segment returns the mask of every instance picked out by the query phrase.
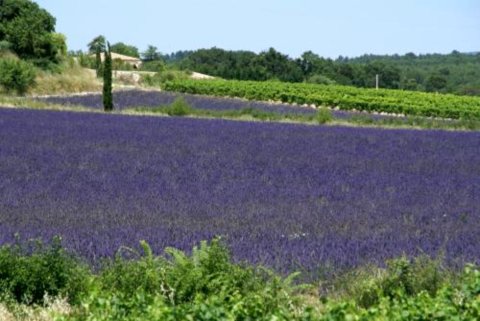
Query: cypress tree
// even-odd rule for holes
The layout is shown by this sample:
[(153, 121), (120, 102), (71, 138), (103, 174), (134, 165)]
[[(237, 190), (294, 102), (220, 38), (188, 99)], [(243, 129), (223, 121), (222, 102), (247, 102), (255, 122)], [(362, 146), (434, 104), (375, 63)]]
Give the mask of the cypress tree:
[(108, 42), (105, 54), (103, 73), (103, 99), (104, 111), (113, 111), (112, 83), (112, 61), (111, 54), (110, 45)]
[(96, 52), (96, 58), (95, 62), (96, 74), (97, 78), (100, 78), (102, 75), (103, 74), (102, 71), (103, 67), (102, 69), (101, 52), (100, 46), (99, 48), (97, 45)]

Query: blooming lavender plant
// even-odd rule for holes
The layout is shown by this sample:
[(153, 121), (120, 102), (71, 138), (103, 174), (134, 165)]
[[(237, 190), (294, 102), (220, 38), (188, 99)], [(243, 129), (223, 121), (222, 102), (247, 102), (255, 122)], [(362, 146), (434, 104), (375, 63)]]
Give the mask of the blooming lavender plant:
[[(247, 107), (266, 112), (270, 112), (282, 114), (301, 115), (314, 115), (317, 110), (311, 107), (297, 106), (286, 104), (261, 102), (230, 98), (223, 98), (168, 92), (137, 90), (123, 90), (114, 93), (114, 102), (116, 109), (121, 110), (138, 107), (157, 107), (170, 104), (178, 97), (183, 97), (187, 103), (194, 108), (206, 110), (223, 111), (239, 110)], [(78, 105), (98, 109), (102, 109), (102, 103), (101, 96), (97, 94), (90, 94), (86, 95), (60, 96), (54, 96), (40, 99), (47, 102), (66, 105)], [(337, 118), (346, 118), (359, 113), (340, 111), (333, 111), (333, 116)]]
[(230, 246), (235, 259), (264, 264), (285, 272), (299, 269), (314, 275), (333, 269), (337, 271), (369, 263), (378, 263), (404, 253), (408, 255), (443, 253), (450, 264), (468, 261), (480, 263), (480, 132), (388, 130), (176, 118), (139, 117), (85, 113), (0, 109), (0, 244), (12, 241), (16, 232), (25, 238), (38, 237), (47, 239), (60, 234), (66, 246), (94, 263), (103, 257), (113, 255), (121, 245), (136, 246), (144, 238), (158, 254), (168, 245), (186, 250), (199, 241), (221, 235)]

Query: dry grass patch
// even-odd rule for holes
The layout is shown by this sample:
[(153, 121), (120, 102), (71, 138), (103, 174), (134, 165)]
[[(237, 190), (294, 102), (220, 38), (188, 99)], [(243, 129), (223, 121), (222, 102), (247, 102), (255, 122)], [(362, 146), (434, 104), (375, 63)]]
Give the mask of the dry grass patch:
[(96, 78), (95, 73), (90, 70), (76, 66), (67, 67), (60, 73), (54, 73), (42, 71), (38, 73), (36, 80), (36, 86), (30, 90), (30, 94), (37, 95), (57, 94), (61, 94), (85, 92), (100, 91), (102, 87), (101, 82)]

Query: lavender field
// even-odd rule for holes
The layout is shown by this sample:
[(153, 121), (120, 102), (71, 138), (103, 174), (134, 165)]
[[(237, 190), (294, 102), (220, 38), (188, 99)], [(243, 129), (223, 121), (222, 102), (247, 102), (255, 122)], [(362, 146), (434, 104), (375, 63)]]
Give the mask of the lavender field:
[[(186, 101), (194, 107), (199, 109), (216, 110), (234, 110), (249, 107), (256, 108), (263, 111), (293, 114), (315, 114), (315, 108), (297, 107), (286, 104), (271, 104), (259, 102), (248, 101), (239, 99), (211, 97), (160, 91), (130, 90), (123, 91), (118, 91), (114, 93), (114, 105), (117, 110), (122, 110), (141, 106), (144, 107), (157, 107), (163, 105), (171, 104), (175, 99), (180, 96), (184, 97)], [(98, 94), (88, 94), (90, 95), (57, 96), (42, 98), (45, 102), (67, 105), (79, 105), (96, 109), (103, 109), (102, 95)]]
[[(316, 109), (309, 107), (297, 106), (286, 104), (272, 103), (253, 101), (247, 101), (242, 99), (213, 97), (161, 91), (128, 90), (118, 91), (114, 93), (114, 105), (116, 110), (122, 110), (139, 107), (157, 107), (170, 104), (178, 97), (183, 97), (188, 104), (197, 109), (220, 111), (224, 111), (239, 110), (247, 107), (256, 109), (261, 111), (281, 114), (298, 115), (315, 115)], [(39, 99), (45, 102), (70, 106), (76, 106), (78, 105), (90, 108), (103, 110), (102, 96), (98, 94), (55, 96)], [(333, 117), (341, 119), (360, 114), (358, 113), (337, 110), (332, 112)], [(380, 115), (371, 115), (375, 118), (380, 118)]]
[(301, 270), (314, 275), (351, 268), (367, 263), (381, 263), (386, 259), (404, 254), (410, 255), (443, 253), (450, 264), (480, 261), (480, 132), (388, 130), (176, 118), (140, 117), (86, 113), (0, 109), (0, 244), (13, 241), (15, 232), (24, 238), (62, 236), (67, 247), (94, 263), (103, 257), (113, 255), (121, 245), (137, 247), (139, 240), (146, 239), (157, 253), (167, 246), (189, 249), (198, 241), (221, 235), (229, 244), (235, 259), (265, 264), (283, 272)]

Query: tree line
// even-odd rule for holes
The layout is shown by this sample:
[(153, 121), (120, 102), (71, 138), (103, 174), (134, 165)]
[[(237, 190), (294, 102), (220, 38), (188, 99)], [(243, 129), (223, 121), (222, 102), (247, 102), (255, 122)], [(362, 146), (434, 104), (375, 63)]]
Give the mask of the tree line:
[[(179, 51), (169, 54), (162, 54), (155, 46), (149, 45), (144, 52), (140, 52), (136, 46), (118, 42), (111, 45), (111, 52), (143, 59), (142, 69), (161, 73), (167, 69), (179, 69), (199, 72), (227, 79), (264, 81), (262, 80), (275, 80), (287, 82), (305, 82), (309, 83), (349, 85), (359, 87), (374, 87), (376, 75), (379, 75), (379, 84), (381, 88), (412, 90), (473, 95), (480, 95), (480, 53), (461, 53), (457, 51), (445, 55), (439, 54), (416, 55), (412, 53), (401, 55), (365, 55), (357, 58), (339, 57), (335, 59), (321, 57), (311, 51), (304, 52), (299, 58), (292, 58), (272, 48), (258, 53), (247, 51), (231, 51), (218, 48), (202, 49), (191, 51)], [(0, 86), (8, 90), (12, 88), (22, 94), (33, 82), (35, 73), (32, 65), (44, 69), (55, 69), (67, 55), (65, 36), (55, 32), (56, 19), (52, 15), (31, 0), (0, 0), (0, 57), (2, 65), (0, 76)], [(91, 56), (97, 54), (95, 38), (89, 45), (88, 53), (78, 52), (69, 54), (79, 57), (81, 65), (97, 69), (96, 62)], [(129, 64), (113, 60), (113, 69), (132, 68)], [(19, 79), (18, 84), (11, 79)]]
[[(120, 42), (112, 45), (112, 52), (141, 58), (144, 62), (142, 69), (153, 71), (163, 71), (167, 68), (194, 71), (226, 79), (263, 81), (268, 80), (275, 80), (287, 82), (303, 82), (321, 84), (336, 84), (367, 88), (375, 87), (377, 74), (379, 78), (379, 86), (383, 88), (433, 92), (452, 93), (467, 95), (480, 95), (480, 53), (462, 53), (455, 51), (449, 54), (433, 54), (417, 55), (413, 53), (408, 53), (404, 55), (364, 55), (356, 58), (340, 57), (334, 59), (322, 57), (310, 51), (305, 52), (298, 58), (292, 58), (272, 48), (259, 53), (248, 51), (230, 51), (219, 48), (201, 49), (193, 51), (179, 51), (169, 54), (160, 53), (157, 47), (149, 45), (144, 52), (140, 52), (137, 47)], [(92, 54), (93, 49), (89, 47)]]
[(186, 52), (182, 51), (177, 54), (172, 54), (165, 57), (166, 63), (182, 69), (187, 69), (227, 79), (246, 80), (269, 80), (276, 79), (280, 81), (349, 85), (360, 87), (375, 87), (375, 79), (378, 74), (380, 88), (413, 90), (476, 95), (480, 95), (480, 53), (461, 53), (454, 51), (449, 54), (437, 54), (417, 55), (410, 53), (403, 55), (366, 55), (356, 58), (340, 57), (336, 59), (324, 58), (310, 51), (305, 52), (298, 58), (294, 59), (272, 48), (257, 54), (249, 51), (230, 51), (217, 48), (212, 48)]

